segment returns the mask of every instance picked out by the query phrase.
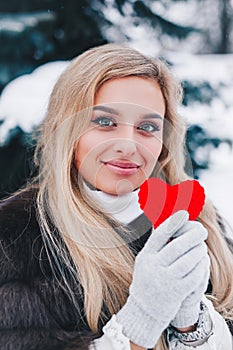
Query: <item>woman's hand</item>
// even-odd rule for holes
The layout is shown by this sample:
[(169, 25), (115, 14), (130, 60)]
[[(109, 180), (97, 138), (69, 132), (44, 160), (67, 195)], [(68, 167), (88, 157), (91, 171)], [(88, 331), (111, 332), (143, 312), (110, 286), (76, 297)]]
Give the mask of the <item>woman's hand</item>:
[[(123, 325), (123, 333), (133, 342), (138, 345), (146, 348), (150, 348), (154, 347), (159, 337), (169, 324), (175, 317), (183, 302), (192, 291), (196, 290), (206, 274), (206, 266), (209, 266), (209, 260), (206, 246), (204, 241), (207, 237), (207, 231), (199, 222), (188, 222), (188, 213), (184, 211), (179, 211), (170, 217), (153, 232), (144, 247), (135, 259), (135, 264), (132, 283), (129, 292), (129, 296), (126, 303), (116, 316), (118, 322)], [(174, 235), (178, 237), (167, 244)], [(181, 228), (184, 234), (179, 235)]]
[[(200, 304), (208, 285), (210, 274), (210, 263), (208, 258), (207, 247), (206, 245), (206, 253), (207, 257), (206, 260), (206, 264), (203, 268), (202, 274), (198, 280), (199, 283), (193, 290), (186, 298), (182, 303), (180, 308), (173, 321), (172, 319), (171, 325), (178, 329), (179, 331), (184, 332), (189, 332), (195, 330), (195, 325), (198, 321), (200, 309)], [(193, 229), (193, 224), (198, 224), (188, 221), (184, 227), (179, 231), (179, 235), (185, 234), (185, 230)], [(198, 223), (199, 227), (202, 224)]]

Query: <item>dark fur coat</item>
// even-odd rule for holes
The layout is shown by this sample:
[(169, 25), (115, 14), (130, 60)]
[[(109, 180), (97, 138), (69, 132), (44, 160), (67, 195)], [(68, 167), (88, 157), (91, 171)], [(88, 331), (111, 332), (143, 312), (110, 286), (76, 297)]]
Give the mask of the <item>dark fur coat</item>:
[[(82, 289), (78, 282), (70, 285), (76, 292), (79, 303), (79, 310), (76, 309), (54, 277), (53, 268), (53, 262), (50, 256), (50, 263), (45, 249), (36, 215), (36, 208), (35, 203), (36, 189), (23, 192), (3, 201), (0, 206), (0, 350), (62, 350), (79, 349), (86, 350), (93, 339), (103, 334), (93, 334), (88, 325), (84, 314)], [(147, 227), (146, 233), (131, 246), (135, 254), (141, 249), (148, 237), (149, 232)]]
[[(93, 339), (102, 336), (101, 328), (105, 324), (100, 324), (100, 330), (99, 334), (93, 334), (87, 323), (84, 311), (82, 289), (79, 283), (71, 280), (70, 285), (76, 293), (79, 304), (79, 309), (75, 308), (65, 292), (54, 277), (54, 267), (53, 260), (47, 254), (37, 220), (35, 201), (36, 195), (36, 189), (31, 189), (16, 195), (2, 202), (0, 206), (0, 350), (86, 350)], [(149, 220), (140, 218), (134, 221), (132, 228), (144, 234), (129, 245), (135, 255), (142, 249), (151, 232)], [(210, 284), (208, 289), (212, 289)], [(108, 322), (107, 318), (104, 323)]]

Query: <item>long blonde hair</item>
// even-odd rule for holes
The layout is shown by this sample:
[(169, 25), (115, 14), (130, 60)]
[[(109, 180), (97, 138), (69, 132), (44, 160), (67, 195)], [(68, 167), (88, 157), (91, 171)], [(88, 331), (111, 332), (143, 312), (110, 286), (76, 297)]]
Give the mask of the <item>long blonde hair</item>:
[[(170, 184), (175, 184), (189, 178), (184, 169), (185, 159), (184, 150), (185, 124), (177, 113), (177, 108), (182, 98), (182, 89), (163, 61), (149, 58), (131, 48), (114, 44), (107, 44), (87, 51), (74, 60), (58, 80), (51, 95), (46, 118), (42, 126), (35, 157), (36, 163), (39, 167), (39, 190), (37, 199), (38, 215), (44, 242), (49, 254), (56, 257), (57, 269), (61, 273), (63, 280), (59, 281), (74, 303), (74, 307), (78, 307), (76, 299), (62, 268), (62, 264), (66, 264), (74, 278), (79, 280), (83, 288), (85, 313), (89, 325), (93, 332), (97, 332), (99, 322), (106, 322), (107, 317), (101, 308), (105, 305), (110, 315), (117, 312), (124, 304), (127, 298), (134, 264), (134, 256), (123, 238), (131, 233), (112, 218), (102, 212), (83, 190), (83, 183), (74, 164), (74, 150), (78, 140), (89, 124), (90, 118), (89, 108), (94, 105), (94, 97), (99, 87), (105, 82), (111, 79), (129, 76), (138, 76), (156, 81), (160, 86), (166, 106), (164, 136), (164, 143), (158, 164), (152, 175), (161, 176)], [(207, 201), (199, 219), (209, 231), (207, 242), (211, 259), (211, 276), (213, 301), (216, 308), (225, 318), (233, 318), (233, 261), (231, 253), (222, 235), (213, 206)], [(51, 220), (65, 243), (64, 248), (51, 227)], [(162, 336), (155, 349), (167, 349)], [(67, 257), (67, 248), (71, 255)], [(122, 232), (123, 236), (116, 232)]]

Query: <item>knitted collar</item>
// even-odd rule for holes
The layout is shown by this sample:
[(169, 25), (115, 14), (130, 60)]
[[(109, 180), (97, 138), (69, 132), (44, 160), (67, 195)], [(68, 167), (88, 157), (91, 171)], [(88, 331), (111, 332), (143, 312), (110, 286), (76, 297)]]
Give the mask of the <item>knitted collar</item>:
[(84, 188), (90, 197), (106, 212), (112, 215), (112, 216), (123, 224), (128, 224), (137, 218), (143, 213), (138, 202), (138, 195), (139, 189), (121, 196), (113, 195), (103, 192), (98, 190), (92, 189), (84, 183)]

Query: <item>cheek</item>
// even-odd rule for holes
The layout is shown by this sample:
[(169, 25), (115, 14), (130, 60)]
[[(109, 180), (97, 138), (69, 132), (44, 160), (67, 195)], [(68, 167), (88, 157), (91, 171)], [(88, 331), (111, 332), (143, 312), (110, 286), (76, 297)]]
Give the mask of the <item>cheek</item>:
[(156, 162), (161, 152), (162, 148), (162, 142), (161, 138), (156, 138), (152, 140), (148, 140), (148, 142), (144, 143), (143, 148), (143, 152), (145, 156), (145, 160), (146, 158), (148, 162)]
[(95, 161), (98, 157), (103, 151), (104, 147), (104, 140), (97, 135), (93, 133), (90, 132), (81, 137), (78, 143), (77, 144), (75, 154), (75, 163), (78, 170), (80, 170), (81, 167), (86, 166), (90, 166), (91, 162)]
[(146, 177), (147, 178), (151, 175), (157, 163), (157, 162), (162, 150), (162, 143), (161, 139), (157, 138), (156, 139), (146, 144), (144, 144), (144, 156), (143, 156), (145, 160), (145, 167), (144, 169)]
[(81, 137), (78, 142), (76, 147), (75, 154), (75, 164), (77, 169), (80, 170), (81, 165), (85, 162), (88, 157), (88, 153), (89, 155), (92, 148), (91, 139), (87, 136), (89, 135), (84, 135), (86, 136)]

